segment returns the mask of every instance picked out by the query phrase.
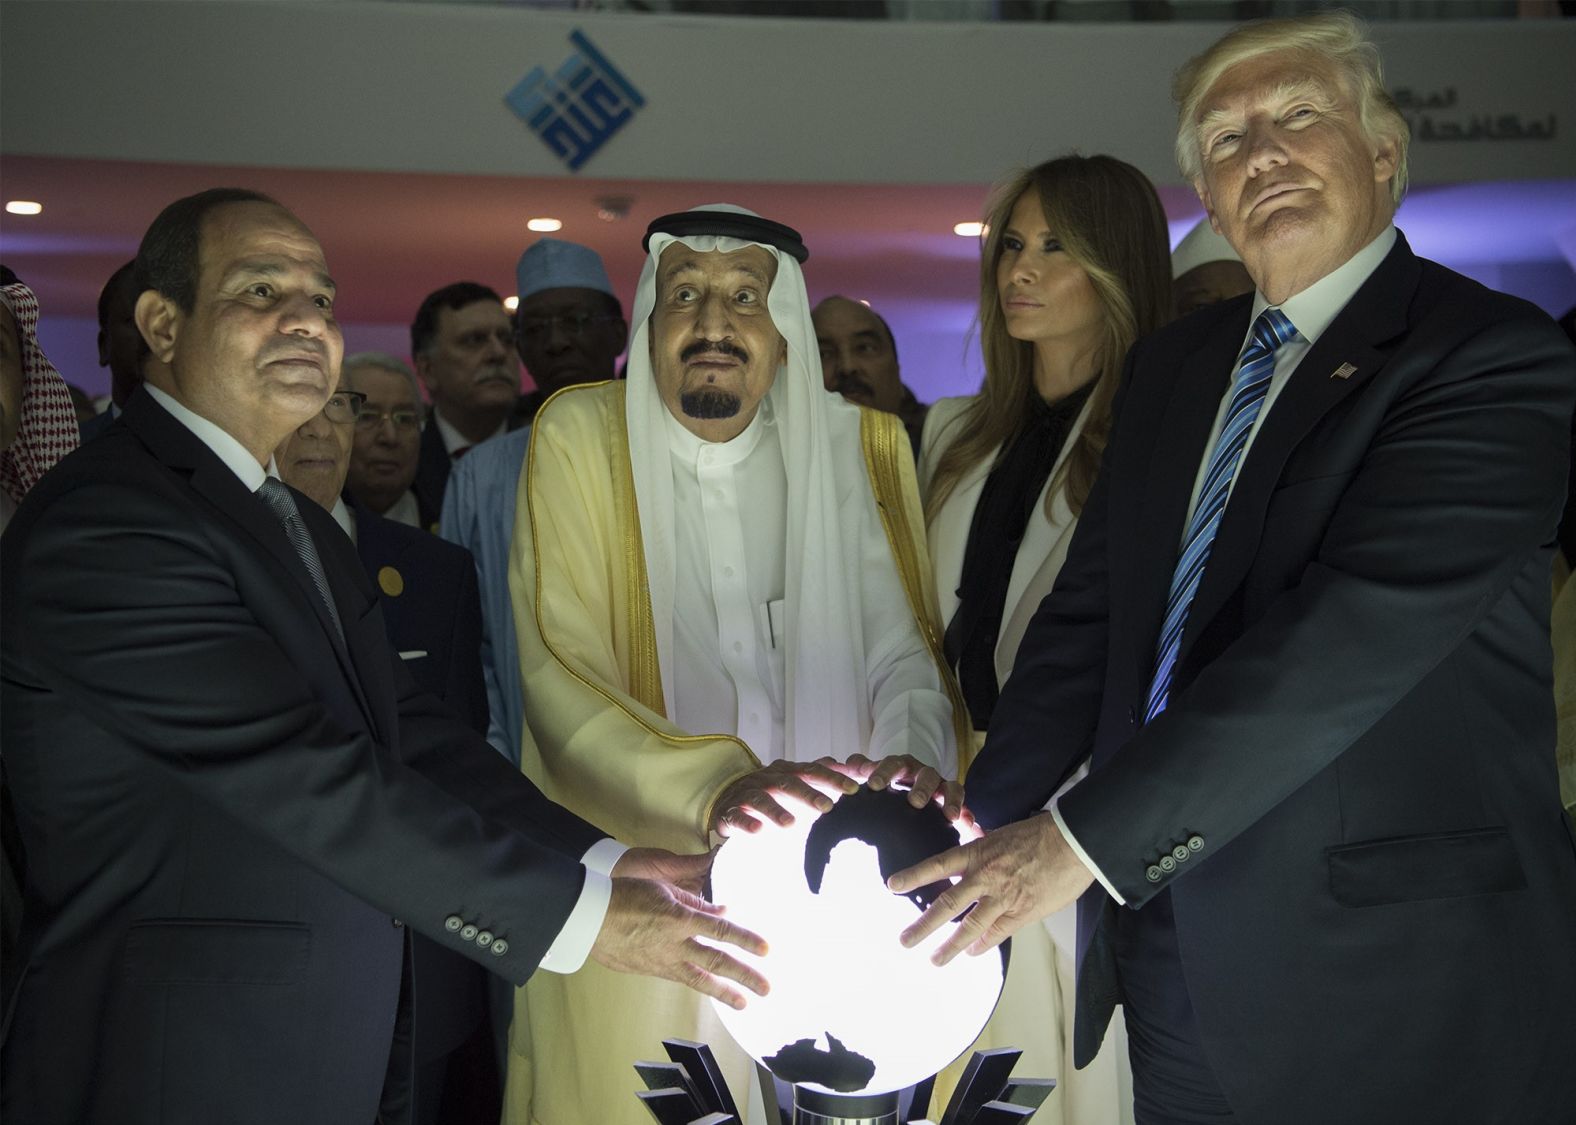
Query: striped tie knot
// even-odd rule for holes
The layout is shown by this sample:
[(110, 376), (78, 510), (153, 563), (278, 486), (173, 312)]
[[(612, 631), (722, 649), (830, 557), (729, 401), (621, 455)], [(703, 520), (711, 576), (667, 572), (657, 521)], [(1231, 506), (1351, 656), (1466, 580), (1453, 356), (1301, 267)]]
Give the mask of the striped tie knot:
[(1209, 457), (1170, 586), (1154, 671), (1144, 711), (1145, 722), (1151, 721), (1165, 709), (1180, 648), (1180, 642), (1231, 490), (1231, 485), (1274, 372), (1276, 351), (1298, 334), (1296, 328), (1279, 308), (1266, 308), (1255, 321), (1248, 346), (1243, 350), (1220, 434)]

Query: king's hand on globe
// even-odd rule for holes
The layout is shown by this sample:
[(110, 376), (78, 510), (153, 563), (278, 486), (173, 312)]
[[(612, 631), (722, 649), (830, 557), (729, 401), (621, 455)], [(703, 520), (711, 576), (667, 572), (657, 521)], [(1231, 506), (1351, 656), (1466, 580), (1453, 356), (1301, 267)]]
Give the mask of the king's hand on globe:
[(719, 836), (758, 832), (765, 822), (785, 827), (795, 822), (793, 814), (781, 798), (789, 798), (822, 813), (829, 811), (838, 797), (855, 793), (862, 784), (877, 792), (892, 787), (907, 788), (909, 803), (919, 809), (934, 801), (940, 805), (949, 822), (963, 814), (963, 784), (943, 778), (939, 771), (909, 754), (889, 755), (877, 761), (857, 753), (844, 762), (826, 756), (808, 763), (781, 759), (734, 780), (722, 791), (713, 806), (709, 828)]

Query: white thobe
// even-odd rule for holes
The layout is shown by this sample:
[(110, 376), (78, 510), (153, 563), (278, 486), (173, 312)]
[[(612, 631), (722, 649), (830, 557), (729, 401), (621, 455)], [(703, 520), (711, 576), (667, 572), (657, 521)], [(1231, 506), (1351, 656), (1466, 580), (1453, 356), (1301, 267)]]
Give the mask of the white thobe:
[[(826, 752), (824, 747), (789, 747), (785, 743), (787, 645), (785, 603), (787, 479), (773, 406), (767, 399), (744, 431), (728, 443), (703, 442), (664, 411), (673, 476), (675, 567), (672, 667), (661, 670), (671, 683), (675, 722), (683, 731), (736, 734), (763, 763), (779, 759), (813, 760)], [(848, 560), (848, 582), (862, 585), (863, 620), (848, 624), (864, 641), (868, 679), (861, 692), (871, 711), (869, 757), (906, 752), (952, 776), (957, 766), (949, 742), (951, 708), (896, 577), (865, 563), (869, 553), (891, 554), (880, 526), (851, 534), (857, 556)]]

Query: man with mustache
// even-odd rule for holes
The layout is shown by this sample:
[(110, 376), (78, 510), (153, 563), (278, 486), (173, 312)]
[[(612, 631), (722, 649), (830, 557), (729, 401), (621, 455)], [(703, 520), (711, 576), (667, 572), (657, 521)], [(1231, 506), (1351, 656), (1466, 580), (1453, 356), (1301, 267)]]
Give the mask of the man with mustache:
[(886, 320), (865, 304), (837, 295), (825, 298), (813, 308), (812, 316), (826, 390), (838, 393), (849, 401), (899, 416), (904, 424), (917, 458), (927, 408), (901, 380), (895, 339)]
[[(808, 253), (794, 230), (719, 204), (653, 221), (632, 315), (633, 336), (626, 380), (564, 390), (538, 413), (516, 518), (511, 570), (527, 728), (522, 767), (557, 800), (614, 828), (624, 842), (699, 853), (717, 836), (787, 821), (805, 802), (821, 808), (868, 774), (876, 787), (909, 779), (915, 804), (938, 799), (955, 813), (958, 728), (935, 628), (910, 447), (895, 417), (846, 403), (823, 388), (800, 262)], [(629, 987), (601, 972), (563, 987), (532, 985), (516, 1013), (506, 1120), (541, 1125), (636, 1125), (646, 1113), (630, 1094), (626, 1068), (671, 1035), (709, 1041), (736, 1093), (754, 1089), (749, 1061), (722, 1033), (708, 1006), (667, 987)]]
[[(1550, 565), (1569, 461), (1576, 355), (1544, 312), (1415, 256), (1392, 221), (1406, 181), (1407, 126), (1385, 89), (1377, 48), (1349, 13), (1332, 12), (1239, 27), (1183, 67), (1176, 80), (1178, 162), (1256, 286), (1141, 339), (1130, 352), (1105, 460), (1058, 582), (1033, 619), (969, 780), (972, 809), (995, 832), (891, 879), (894, 891), (962, 875), (906, 937), (911, 940), (978, 904), (937, 955), (981, 950), (1078, 898), (1076, 1060), (1094, 1057), (1115, 1003), (1124, 1005), (1138, 1123), (1568, 1122), (1576, 1099), (1576, 846), (1558, 803), (1550, 639)], [(1086, 759), (1089, 775), (1055, 797)]]
[(575, 971), (586, 958), (622, 971), (661, 972), (734, 1003), (766, 983), (701, 935), (759, 952), (763, 946), (675, 883), (698, 884), (707, 860), (622, 845), (545, 797), (412, 678), (390, 646), (375, 591), (331, 515), (277, 479), (276, 447), (331, 402), (343, 350), (333, 283), (317, 239), (289, 211), (254, 191), (220, 188), (176, 201), (157, 216), (138, 249), (136, 323), (151, 352), (144, 386), (107, 433), (55, 466), (32, 490), (0, 542), (0, 704), (6, 765), (29, 866), (20, 946), (21, 982), (7, 1010), (0, 1111), (9, 1122), (134, 1125), (409, 1123), (416, 1078), (409, 935), (413, 931), (517, 984), (537, 970)]
[(520, 372), (509, 315), (496, 291), (474, 282), (460, 281), (433, 292), (424, 299), (411, 325), (412, 357), (431, 402), (431, 412), (423, 432), (417, 473), (412, 489), (421, 508), (432, 520), (427, 529), (435, 531), (452, 463), (477, 444), (507, 432), (520, 391)]

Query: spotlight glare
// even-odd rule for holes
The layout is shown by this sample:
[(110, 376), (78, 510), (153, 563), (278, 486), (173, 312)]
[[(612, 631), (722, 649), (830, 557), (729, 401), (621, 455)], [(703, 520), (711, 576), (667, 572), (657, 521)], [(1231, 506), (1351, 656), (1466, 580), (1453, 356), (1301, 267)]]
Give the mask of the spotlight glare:
[(541, 232), (546, 233), (559, 231), (563, 225), (561, 220), (549, 217), (539, 217), (528, 220), (527, 225), (528, 229), (534, 232)]
[(979, 237), (984, 231), (984, 223), (977, 221), (968, 221), (955, 224), (952, 231), (960, 237), (975, 238)]
[(38, 215), (43, 211), (43, 206), (40, 202), (25, 200), (12, 200), (5, 203), (5, 210), (9, 213), (17, 215)]
[(505, 298), (503, 302), (504, 308), (511, 312), (517, 310), (519, 303), (519, 297), (516, 295), (512, 295)]

